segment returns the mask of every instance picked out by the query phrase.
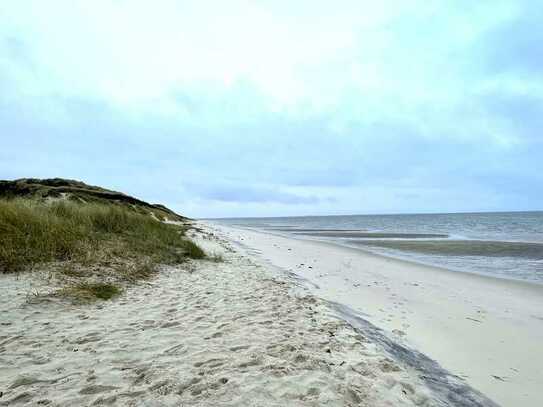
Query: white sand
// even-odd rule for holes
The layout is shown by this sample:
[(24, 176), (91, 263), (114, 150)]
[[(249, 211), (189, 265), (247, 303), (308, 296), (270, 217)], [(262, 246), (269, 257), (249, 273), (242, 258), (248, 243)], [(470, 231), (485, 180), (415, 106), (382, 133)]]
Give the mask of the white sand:
[(464, 378), (467, 382), (503, 406), (543, 406), (543, 290), (543, 286), (521, 283), (450, 271), (383, 257), (329, 243), (299, 239), (254, 231), (215, 226), (224, 237), (237, 241), (253, 249), (263, 261), (292, 272), (314, 283), (312, 292), (322, 298), (348, 305), (359, 312), (364, 318), (439, 362), (443, 367)]
[[(89, 405), (142, 406), (428, 406), (454, 405), (445, 400), (464, 394), (461, 398), (481, 401), (463, 405), (490, 405), (452, 378), (443, 376), (447, 389), (428, 386), (420, 371), (404, 363), (405, 355), (419, 357), (391, 343), (372, 327), (366, 327), (367, 336), (337, 317), (341, 313), (348, 317), (348, 312), (312, 296), (296, 278), (272, 267), (255, 264), (247, 252), (209, 235), (203, 235), (198, 239), (208, 251), (222, 254), (226, 261), (222, 263), (196, 262), (179, 267), (164, 269), (152, 280), (130, 288), (118, 299), (79, 307), (32, 296), (32, 291), (45, 289), (43, 281), (34, 276), (0, 276), (0, 405), (84, 406)], [(360, 323), (351, 315), (353, 325)]]

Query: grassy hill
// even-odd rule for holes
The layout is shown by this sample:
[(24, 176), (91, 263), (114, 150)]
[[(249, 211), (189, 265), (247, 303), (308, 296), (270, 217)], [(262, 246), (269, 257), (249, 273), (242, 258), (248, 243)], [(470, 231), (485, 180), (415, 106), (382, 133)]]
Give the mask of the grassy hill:
[(191, 221), (161, 205), (151, 204), (121, 193), (85, 184), (81, 182), (56, 178), (44, 180), (26, 179), (11, 181), (0, 181), (0, 273), (27, 272), (31, 271), (46, 272), (58, 287), (54, 295), (67, 295), (78, 299), (108, 298), (118, 293), (128, 284), (150, 277), (163, 265), (181, 264), (189, 259), (201, 259), (206, 257), (205, 253), (184, 235)]
[(96, 186), (91, 186), (79, 181), (59, 178), (47, 179), (39, 179), (27, 178), (12, 181), (0, 180), (0, 198), (14, 198), (18, 197), (23, 198), (43, 200), (55, 200), (64, 199), (75, 202), (82, 203), (91, 203), (112, 204), (126, 207), (141, 213), (152, 213), (160, 219), (167, 219), (175, 221), (182, 221), (187, 219), (177, 214), (173, 211), (162, 205), (158, 204), (151, 204), (120, 192), (110, 190)]

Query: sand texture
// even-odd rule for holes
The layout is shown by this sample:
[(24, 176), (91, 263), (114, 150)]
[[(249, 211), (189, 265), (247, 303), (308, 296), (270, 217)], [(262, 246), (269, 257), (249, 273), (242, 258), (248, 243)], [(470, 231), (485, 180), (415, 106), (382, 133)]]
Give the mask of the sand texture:
[[(543, 286), (441, 269), (376, 255), (354, 248), (344, 247), (333, 243), (254, 230), (234, 228), (216, 225), (217, 233), (244, 246), (254, 253), (256, 261), (282, 269), (308, 281), (308, 286), (313, 294), (346, 308), (342, 315), (356, 325), (355, 317), (361, 317), (361, 324), (369, 323), (379, 328), (397, 343), (406, 345), (410, 349), (416, 349), (502, 406), (543, 406), (543, 393), (540, 388), (543, 381)], [(414, 358), (414, 366), (428, 365), (422, 358)], [(406, 362), (413, 361), (412, 355), (408, 355)], [(396, 352), (393, 348), (385, 344), (391, 352)]]
[[(38, 276), (1, 276), (0, 315), (0, 405), (86, 406), (91, 405), (148, 406), (429, 406), (452, 405), (441, 390), (431, 386), (420, 371), (410, 366), (391, 344), (377, 329), (360, 325), (356, 316), (310, 294), (308, 288), (296, 276), (252, 261), (254, 254), (205, 232), (196, 237), (207, 251), (224, 256), (224, 262), (201, 261), (174, 268), (165, 268), (152, 280), (130, 288), (120, 298), (90, 305), (71, 305), (58, 300), (46, 300), (31, 294), (41, 290)], [(466, 398), (460, 396), (458, 405), (485, 405), (485, 399), (461, 384), (451, 389), (466, 392)], [(341, 317), (350, 318), (357, 330)]]

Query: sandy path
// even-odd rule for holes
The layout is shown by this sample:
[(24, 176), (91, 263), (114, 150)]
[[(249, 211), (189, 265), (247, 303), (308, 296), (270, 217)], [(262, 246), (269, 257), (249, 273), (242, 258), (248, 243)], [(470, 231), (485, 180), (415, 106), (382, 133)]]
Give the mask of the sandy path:
[(287, 237), (254, 231), (215, 226), (219, 233), (252, 249), (264, 264), (272, 264), (313, 282), (313, 293), (328, 300), (348, 305), (367, 320), (382, 328), (397, 340), (423, 352), (502, 405), (514, 407), (543, 405), (543, 394), (540, 387), (543, 382), (543, 287), (443, 270), (379, 256), (329, 243)]
[(425, 406), (442, 405), (416, 371), (396, 360), (379, 343), (357, 331), (337, 317), (337, 312), (326, 303), (313, 297), (290, 276), (255, 264), (245, 253), (211, 237), (200, 240), (209, 252), (222, 253), (226, 261), (222, 263), (203, 262), (163, 270), (155, 279), (129, 289), (118, 299), (89, 306), (71, 306), (61, 303), (27, 300), (31, 285), (39, 291), (39, 280), (26, 277), (0, 276), (0, 328), (0, 405), (86, 406), (91, 405), (150, 406)]

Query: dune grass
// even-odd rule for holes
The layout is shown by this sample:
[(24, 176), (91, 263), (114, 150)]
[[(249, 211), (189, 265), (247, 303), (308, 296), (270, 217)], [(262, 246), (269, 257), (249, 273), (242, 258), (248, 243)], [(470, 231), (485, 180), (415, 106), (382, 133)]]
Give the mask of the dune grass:
[(82, 300), (92, 301), (97, 299), (104, 300), (108, 300), (119, 295), (123, 290), (117, 285), (109, 283), (88, 283), (84, 282), (84, 283), (69, 285), (58, 291), (56, 294), (60, 294), (64, 296), (75, 298)]
[[(101, 269), (107, 270), (107, 279), (114, 281), (133, 281), (150, 276), (159, 264), (176, 264), (184, 261), (188, 258), (199, 259), (205, 257), (205, 253), (195, 244), (184, 236), (185, 229), (180, 226), (161, 222), (150, 215), (131, 210), (125, 206), (97, 204), (79, 204), (71, 202), (59, 201), (48, 203), (24, 199), (0, 200), (0, 272), (5, 273), (25, 271), (55, 263), (62, 263), (63, 274), (73, 280), (81, 280), (78, 284), (88, 284), (82, 281), (92, 273), (95, 277)], [(104, 290), (90, 290), (88, 285), (78, 290), (98, 293)], [(105, 296), (96, 294), (97, 299)]]

